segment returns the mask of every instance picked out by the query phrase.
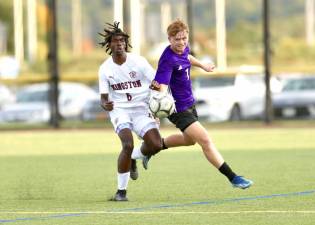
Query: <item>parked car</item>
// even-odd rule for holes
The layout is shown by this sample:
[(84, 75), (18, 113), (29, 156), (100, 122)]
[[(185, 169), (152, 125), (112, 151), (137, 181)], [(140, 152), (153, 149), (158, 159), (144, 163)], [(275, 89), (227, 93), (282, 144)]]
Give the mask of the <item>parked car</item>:
[[(50, 117), (50, 109), (48, 100), (49, 86), (47, 83), (43, 83), (39, 84), (35, 84), (27, 86), (17, 92), (16, 97), (16, 103), (6, 105), (0, 113), (0, 121), (7, 122), (15, 122), (19, 121), (24, 122), (45, 122), (49, 121)], [(84, 84), (67, 82), (61, 82), (59, 86), (59, 108), (61, 117), (67, 119), (80, 119), (83, 107), (87, 101), (91, 99), (95, 99), (98, 95), (94, 90)]]
[(4, 105), (14, 102), (15, 98), (14, 94), (13, 94), (7, 86), (0, 84), (0, 111), (4, 106)]
[(281, 92), (273, 96), (273, 103), (274, 113), (275, 117), (291, 118), (302, 117), (311, 117), (315, 118), (315, 75), (311, 76), (303, 75), (305, 76), (300, 76), (285, 78), (283, 80), (283, 87)]
[(0, 57), (0, 77), (3, 78), (10, 78), (8, 79), (16, 78), (19, 74), (20, 68), (20, 64), (17, 59), (13, 56), (4, 56)]
[[(247, 75), (243, 74), (238, 74), (234, 75), (213, 75), (196, 77), (193, 82), (196, 101), (196, 105), (199, 117), (210, 121), (225, 121), (229, 120), (233, 121), (238, 120), (260, 118), (263, 116), (264, 108), (265, 91), (264, 76), (260, 74)], [(274, 88), (276, 80), (272, 79), (272, 85)]]
[(87, 101), (83, 108), (82, 113), (82, 117), (80, 118), (84, 121), (99, 120), (104, 120), (108, 118), (108, 112), (107, 112), (101, 107), (100, 102), (100, 97), (98, 97), (98, 98)]

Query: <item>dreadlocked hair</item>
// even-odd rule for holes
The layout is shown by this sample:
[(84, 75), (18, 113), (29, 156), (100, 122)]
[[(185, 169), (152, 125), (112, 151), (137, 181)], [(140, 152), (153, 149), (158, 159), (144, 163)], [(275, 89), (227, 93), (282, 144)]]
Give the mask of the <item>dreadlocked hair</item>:
[(132, 47), (129, 42), (129, 35), (121, 30), (119, 27), (119, 23), (121, 22), (114, 22), (114, 24), (106, 23), (109, 26), (105, 28), (104, 29), (104, 34), (102, 33), (97, 33), (100, 35), (103, 37), (104, 37), (104, 41), (99, 43), (101, 46), (106, 48), (105, 50), (110, 56), (112, 53), (112, 52), (109, 45), (111, 41), (113, 36), (118, 35), (123, 36), (126, 44), (125, 51), (128, 52), (128, 47)]

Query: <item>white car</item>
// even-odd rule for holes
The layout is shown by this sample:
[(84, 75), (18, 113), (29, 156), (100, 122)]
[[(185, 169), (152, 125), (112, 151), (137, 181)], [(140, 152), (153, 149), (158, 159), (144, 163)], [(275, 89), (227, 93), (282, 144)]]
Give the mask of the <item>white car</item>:
[[(45, 122), (49, 121), (50, 117), (50, 108), (48, 99), (49, 87), (48, 83), (43, 83), (39, 84), (35, 84), (27, 86), (17, 92), (16, 98), (16, 102), (13, 104), (9, 104), (3, 107), (2, 111), (0, 111), (0, 122), (30, 122), (28, 123), (37, 122)], [(89, 99), (94, 99), (99, 96), (94, 90), (84, 84), (67, 82), (61, 82), (59, 85), (59, 110), (62, 118), (67, 119), (79, 119), (81, 115), (83, 107)]]
[(109, 117), (108, 112), (103, 109), (100, 104), (100, 97), (98, 96), (97, 98), (89, 100), (85, 105), (83, 108), (82, 113), (81, 119), (84, 121), (103, 120), (103, 121), (107, 119)]
[[(263, 116), (265, 102), (265, 91), (264, 76), (261, 74), (248, 75), (243, 74), (231, 75), (216, 75), (202, 76), (195, 78), (193, 83), (194, 87), (194, 93), (196, 100), (196, 106), (198, 114), (201, 119), (205, 119), (209, 121), (224, 121), (231, 120), (233, 121), (238, 120), (260, 118)], [(275, 81), (273, 78), (270, 84), (274, 87)]]
[(7, 104), (9, 104), (13, 102), (14, 102), (15, 98), (13, 93), (11, 92), (9, 88), (4, 85), (0, 84), (0, 110)]
[(274, 113), (275, 117), (292, 118), (315, 118), (315, 75), (301, 75), (299, 76), (289, 76), (286, 78), (282, 77), (283, 79), (283, 88), (281, 92), (274, 95), (273, 98), (273, 105)]

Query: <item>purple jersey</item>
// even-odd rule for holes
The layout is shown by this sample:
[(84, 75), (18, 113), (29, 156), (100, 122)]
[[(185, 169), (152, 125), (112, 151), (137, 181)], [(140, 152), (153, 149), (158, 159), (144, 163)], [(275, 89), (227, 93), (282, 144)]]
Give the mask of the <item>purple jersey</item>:
[(192, 91), (192, 86), (190, 78), (190, 69), (191, 65), (188, 57), (190, 50), (187, 46), (183, 54), (179, 55), (172, 51), (169, 45), (164, 51), (160, 57), (158, 66), (154, 81), (155, 80), (161, 84), (169, 85), (172, 95), (175, 101), (176, 107), (177, 112), (181, 112), (184, 111), (193, 105), (195, 101)]

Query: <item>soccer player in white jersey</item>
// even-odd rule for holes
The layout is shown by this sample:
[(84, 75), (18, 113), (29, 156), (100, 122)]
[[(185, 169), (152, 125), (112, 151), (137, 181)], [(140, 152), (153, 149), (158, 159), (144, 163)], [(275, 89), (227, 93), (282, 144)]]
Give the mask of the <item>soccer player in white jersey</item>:
[[(130, 158), (137, 159), (143, 158), (146, 155), (153, 155), (160, 151), (163, 145), (156, 121), (150, 114), (148, 107), (148, 100), (150, 92), (149, 86), (154, 77), (155, 72), (146, 59), (140, 56), (128, 53), (128, 47), (131, 47), (129, 43), (129, 35), (119, 28), (119, 22), (114, 22), (114, 25), (109, 24), (104, 30), (104, 34), (100, 34), (105, 40), (99, 44), (106, 48), (106, 52), (111, 56), (99, 67), (99, 87), (101, 98), (101, 105), (109, 114), (113, 126), (121, 141), (122, 149), (118, 158), (118, 172), (117, 176), (118, 182), (118, 186), (116, 194), (111, 200), (116, 201), (128, 201), (126, 193), (129, 177), (137, 180), (136, 161)], [(133, 150), (134, 146), (132, 131), (142, 138), (143, 142), (140, 148)]]

